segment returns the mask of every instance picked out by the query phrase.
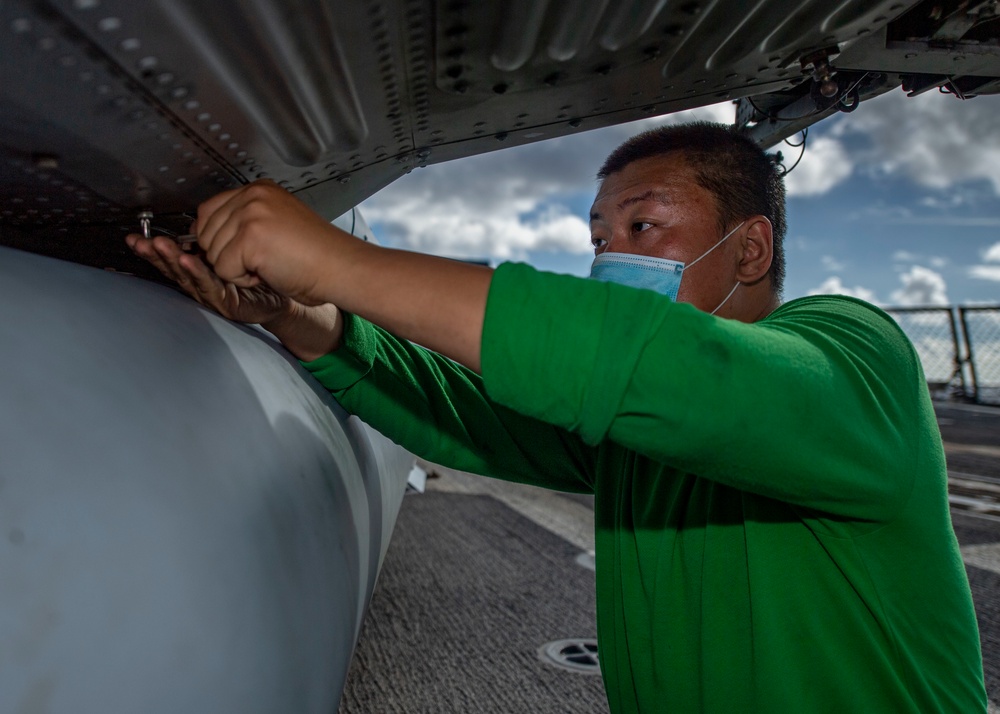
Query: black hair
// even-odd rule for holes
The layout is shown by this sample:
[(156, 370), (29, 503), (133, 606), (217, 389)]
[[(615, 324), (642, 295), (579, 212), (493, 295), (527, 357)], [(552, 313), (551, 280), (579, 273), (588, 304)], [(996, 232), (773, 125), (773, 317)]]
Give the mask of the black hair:
[(744, 132), (732, 126), (707, 122), (671, 125), (643, 132), (629, 139), (610, 154), (596, 176), (602, 180), (636, 161), (676, 152), (681, 154), (696, 176), (697, 183), (713, 195), (718, 206), (720, 229), (724, 232), (740, 221), (754, 215), (763, 215), (771, 221), (773, 232), (773, 259), (769, 270), (774, 294), (781, 296), (785, 272), (783, 241), (786, 229), (785, 208), (785, 192), (782, 176), (776, 163)]

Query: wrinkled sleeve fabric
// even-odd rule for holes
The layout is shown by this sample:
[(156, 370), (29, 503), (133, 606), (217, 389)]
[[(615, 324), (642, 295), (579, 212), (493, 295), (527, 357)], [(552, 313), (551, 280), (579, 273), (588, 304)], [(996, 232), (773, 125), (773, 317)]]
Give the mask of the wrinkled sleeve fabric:
[(765, 320), (752, 324), (717, 318), (648, 291), (610, 283), (539, 272), (526, 265), (506, 264), (496, 270), (489, 293), (482, 342), (482, 372), (487, 393), (500, 404), (579, 434), (585, 443), (613, 442), (672, 468), (704, 477), (732, 487), (827, 513), (877, 521), (889, 519), (900, 509), (911, 487), (916, 430), (908, 426), (924, 379), (913, 349), (891, 318), (861, 301), (829, 296), (802, 299), (784, 305)]
[(437, 464), (465, 471), (567, 491), (592, 492), (594, 479), (594, 450), (563, 428), (521, 414), (488, 398), (480, 376), (443, 356), (396, 337), (364, 319), (346, 314), (343, 347), (317, 360), (303, 364), (344, 407), (411, 452)]

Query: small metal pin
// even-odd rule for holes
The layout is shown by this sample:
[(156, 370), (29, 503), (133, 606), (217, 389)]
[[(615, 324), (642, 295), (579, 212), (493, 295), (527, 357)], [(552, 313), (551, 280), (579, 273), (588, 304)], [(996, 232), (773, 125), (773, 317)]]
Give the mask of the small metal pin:
[(143, 237), (147, 239), (151, 238), (150, 228), (153, 215), (152, 211), (143, 211), (138, 214), (139, 220)]

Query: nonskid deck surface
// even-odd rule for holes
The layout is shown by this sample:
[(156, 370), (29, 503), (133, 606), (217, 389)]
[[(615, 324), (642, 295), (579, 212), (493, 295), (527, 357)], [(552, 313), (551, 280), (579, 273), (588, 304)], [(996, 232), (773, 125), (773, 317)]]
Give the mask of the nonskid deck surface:
[[(340, 714), (491, 711), (520, 712), (608, 712), (600, 677), (562, 670), (540, 661), (537, 649), (551, 640), (595, 637), (594, 573), (578, 562), (578, 557), (593, 549), (592, 499), (476, 477), (437, 468), (438, 478), (429, 479), (427, 493), (406, 497), (352, 665), (340, 710)], [(1000, 714), (1000, 497), (1000, 409), (941, 404), (936, 407), (948, 458), (954, 525), (968, 570), (979, 623), (991, 714)]]
[[(601, 677), (562, 670), (538, 661), (538, 647), (563, 638), (596, 638), (594, 572), (574, 562), (582, 549), (536, 523), (493, 496), (464, 489), (486, 479), (447, 472), (429, 481), (427, 493), (405, 497), (348, 677), (340, 710), (341, 714), (388, 714), (488, 712), (593, 713), (608, 712)], [(553, 496), (585, 511), (586, 507), (559, 496)]]

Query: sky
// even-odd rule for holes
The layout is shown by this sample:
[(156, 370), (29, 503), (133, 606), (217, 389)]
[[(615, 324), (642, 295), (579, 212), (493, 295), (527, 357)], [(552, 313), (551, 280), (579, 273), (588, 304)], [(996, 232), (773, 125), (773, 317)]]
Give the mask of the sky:
[[(830, 117), (811, 127), (803, 160), (786, 178), (788, 205), (785, 300), (816, 293), (839, 293), (857, 296), (883, 306), (1000, 303), (1000, 95), (963, 100), (933, 91), (910, 99), (899, 89), (861, 104), (855, 112)], [(451, 257), (486, 259), (495, 265), (508, 260), (525, 261), (541, 269), (587, 276), (593, 256), (586, 219), (598, 185), (594, 175), (607, 154), (631, 135), (658, 125), (699, 119), (732, 123), (734, 106), (728, 103), (588, 132), (417, 169), (362, 203), (361, 209), (381, 244)], [(779, 145), (789, 166), (801, 149)]]

